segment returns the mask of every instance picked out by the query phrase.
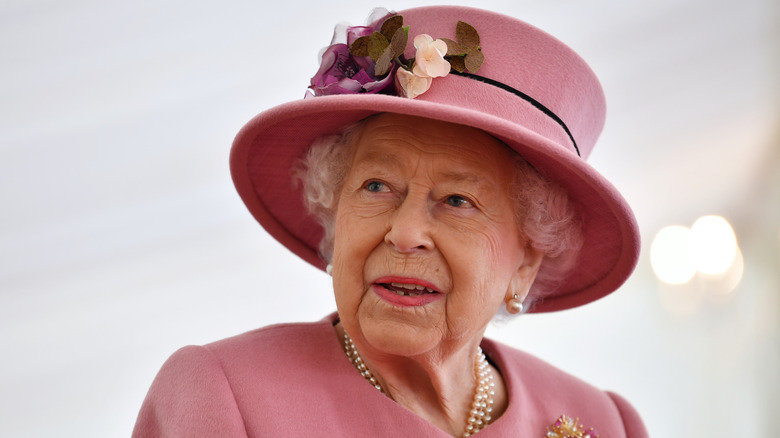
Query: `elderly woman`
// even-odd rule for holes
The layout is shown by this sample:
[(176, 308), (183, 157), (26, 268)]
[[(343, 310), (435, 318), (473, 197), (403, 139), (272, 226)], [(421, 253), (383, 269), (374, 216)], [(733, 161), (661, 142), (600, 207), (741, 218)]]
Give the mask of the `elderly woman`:
[(466, 7), (427, 7), (374, 17), (369, 26), (341, 29), (323, 55), (309, 98), (270, 109), (249, 122), (236, 138), (230, 161), (236, 187), (255, 218), (288, 249), (332, 275), (337, 312), (316, 323), (271, 326), (201, 347), (189, 346), (172, 355), (157, 376), (141, 409), (133, 436), (202, 436), (239, 437), (326, 436), (515, 437), (643, 437), (647, 435), (637, 412), (620, 396), (593, 387), (529, 355), (483, 338), (486, 325), (499, 313), (548, 312), (582, 305), (616, 290), (633, 270), (638, 256), (638, 235), (634, 217), (620, 194), (584, 161), (603, 126), (604, 99), (595, 75), (575, 53), (548, 34), (512, 18)]

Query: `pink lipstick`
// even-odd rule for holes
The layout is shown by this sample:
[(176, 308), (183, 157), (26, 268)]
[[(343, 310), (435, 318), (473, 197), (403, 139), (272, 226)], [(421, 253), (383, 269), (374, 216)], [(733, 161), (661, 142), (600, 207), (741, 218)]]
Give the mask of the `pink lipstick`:
[(372, 286), (373, 292), (384, 301), (394, 306), (405, 307), (423, 306), (439, 299), (443, 296), (436, 286), (426, 281), (413, 278), (388, 276), (379, 278), (375, 280)]

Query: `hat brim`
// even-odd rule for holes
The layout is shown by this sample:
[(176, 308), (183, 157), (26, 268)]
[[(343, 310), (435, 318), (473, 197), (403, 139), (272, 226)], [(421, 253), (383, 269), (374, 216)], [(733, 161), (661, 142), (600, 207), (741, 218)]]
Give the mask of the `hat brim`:
[[(640, 243), (637, 222), (628, 204), (612, 184), (568, 147), (514, 121), (469, 108), (420, 98), (413, 99), (384, 95), (357, 94), (326, 96), (292, 102), (275, 107), (256, 116), (241, 129), (234, 141), (230, 159), (233, 181), (242, 199), (254, 217), (272, 236), (298, 256), (319, 269), (326, 268), (317, 251), (323, 232), (321, 227), (305, 208), (301, 188), (294, 185), (291, 170), (316, 138), (337, 132), (344, 127), (377, 113), (395, 113), (429, 118), (478, 128), (498, 138), (523, 157), (543, 175), (556, 182), (565, 189), (581, 213), (584, 243), (573, 270), (546, 296), (536, 297), (530, 312), (550, 312), (579, 306), (598, 299), (616, 290), (630, 275), (637, 263)], [(451, 76), (436, 81), (471, 81), (466, 78)]]

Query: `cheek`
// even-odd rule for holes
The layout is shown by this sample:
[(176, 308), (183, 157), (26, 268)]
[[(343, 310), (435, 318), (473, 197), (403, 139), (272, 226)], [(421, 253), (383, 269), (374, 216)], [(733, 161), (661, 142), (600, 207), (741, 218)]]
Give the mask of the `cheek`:
[(461, 284), (464, 288), (464, 299), (470, 302), (502, 301), (510, 282), (512, 274), (517, 265), (518, 256), (520, 250), (515, 233), (489, 229), (490, 230), (469, 231), (461, 235), (470, 237), (467, 241), (461, 240), (459, 244), (450, 245), (448, 253), (452, 255), (450, 259), (455, 285)]
[(490, 228), (477, 231), (468, 231), (462, 235), (471, 237), (464, 247), (461, 252), (466, 259), (471, 261), (475, 268), (479, 267), (490, 272), (495, 272), (502, 269), (505, 265), (510, 264), (514, 258), (512, 255), (518, 248), (516, 241), (516, 235), (495, 229)]
[(334, 295), (338, 311), (342, 318), (349, 322), (357, 312), (364, 286), (361, 261), (356, 258), (356, 249), (351, 241), (353, 237), (350, 233), (339, 234), (340, 231), (349, 230), (348, 224), (337, 223), (336, 234), (337, 236), (334, 243), (333, 268), (332, 274)]
[(355, 208), (347, 202), (340, 205), (336, 218), (334, 240), (333, 267), (334, 291), (338, 300), (340, 298), (350, 301), (359, 296), (366, 287), (364, 276), (365, 264), (372, 253), (384, 240), (381, 223), (381, 217), (375, 216), (367, 216), (362, 209)]
[(383, 241), (385, 234), (382, 215), (365, 208), (357, 208), (347, 204), (344, 208), (340, 207), (336, 217), (334, 239), (334, 263), (338, 254), (347, 259), (351, 258), (350, 262), (362, 263), (370, 250)]
[(360, 242), (364, 240), (365, 229), (355, 226), (353, 218), (349, 213), (340, 210), (335, 223), (333, 263), (333, 273), (334, 279), (342, 280), (351, 279), (355, 276), (353, 272), (361, 264), (357, 255), (364, 251), (361, 247)]

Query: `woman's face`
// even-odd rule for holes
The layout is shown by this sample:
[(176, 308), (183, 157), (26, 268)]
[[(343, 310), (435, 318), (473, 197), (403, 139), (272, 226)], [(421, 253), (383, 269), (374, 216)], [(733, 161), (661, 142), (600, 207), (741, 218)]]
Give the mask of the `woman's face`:
[(438, 350), (441, 355), (479, 342), (487, 324), (506, 299), (516, 293), (524, 296), (532, 282), (541, 257), (526, 248), (518, 232), (510, 193), (514, 169), (511, 152), (491, 136), (477, 129), (415, 117), (384, 114), (368, 120), (357, 137), (350, 169), (346, 177), (337, 208), (332, 271), (336, 301), (343, 326), (364, 349), (395, 355), (412, 356)]

